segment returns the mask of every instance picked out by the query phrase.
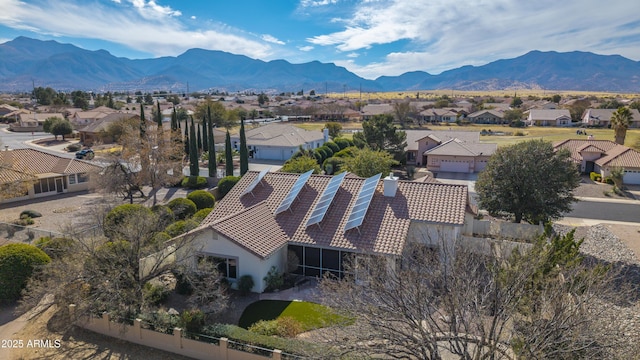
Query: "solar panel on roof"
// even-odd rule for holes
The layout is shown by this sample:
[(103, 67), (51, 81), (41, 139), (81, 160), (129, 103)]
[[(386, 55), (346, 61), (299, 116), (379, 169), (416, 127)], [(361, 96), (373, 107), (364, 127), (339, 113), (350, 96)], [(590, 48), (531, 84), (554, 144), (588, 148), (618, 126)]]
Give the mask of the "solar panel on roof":
[(249, 185), (240, 196), (242, 196), (248, 193), (252, 193), (252, 192), (255, 188), (269, 171), (270, 167), (269, 168), (262, 170), (258, 175)]
[(306, 226), (308, 227), (315, 224), (319, 224), (323, 219), (327, 211), (342, 183), (347, 173), (348, 172), (344, 172), (331, 178), (317, 203), (308, 220)]
[(364, 181), (361, 187), (357, 198), (345, 225), (344, 230), (345, 232), (351, 229), (356, 228), (362, 225), (364, 218), (369, 207), (377, 186), (382, 174), (381, 173), (368, 178)]
[(296, 181), (290, 190), (288, 194), (283, 200), (278, 207), (275, 212), (276, 215), (289, 209), (293, 202), (297, 197), (300, 192), (312, 174), (314, 170), (309, 170), (309, 171), (301, 175)]

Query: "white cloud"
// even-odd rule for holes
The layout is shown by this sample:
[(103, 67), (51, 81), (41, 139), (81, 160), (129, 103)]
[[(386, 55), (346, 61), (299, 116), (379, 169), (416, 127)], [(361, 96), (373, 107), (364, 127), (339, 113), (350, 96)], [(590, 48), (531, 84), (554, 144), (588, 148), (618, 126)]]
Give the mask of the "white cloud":
[(192, 20), (196, 20), (196, 16), (192, 16), (190, 17)]
[(111, 0), (115, 3), (116, 3), (120, 4), (121, 2), (121, 0)]
[(302, 46), (298, 48), (301, 51), (308, 52), (314, 49), (314, 47), (312, 46)]
[(346, 56), (350, 58), (355, 58), (359, 57), (359, 54), (354, 52), (347, 54)]
[(316, 7), (321, 6), (332, 5), (338, 3), (338, 0), (303, 0), (299, 3), (301, 7)]
[(142, 52), (147, 52), (157, 56), (176, 55), (190, 48), (200, 48), (220, 50), (257, 58), (266, 58), (273, 52), (268, 45), (245, 36), (241, 33), (223, 26), (214, 27), (207, 29), (188, 29), (179, 20), (180, 11), (158, 5), (153, 1), (131, 0), (132, 8), (120, 4), (117, 9), (92, 2), (48, 2), (36, 4), (29, 4), (16, 0), (0, 0), (0, 6), (3, 10), (0, 14), (0, 24), (13, 28), (28, 29), (41, 34), (98, 39), (120, 44)]
[[(478, 65), (497, 59), (519, 56), (531, 50), (544, 50), (566, 51), (581, 50), (604, 54), (619, 54), (634, 59), (640, 59), (640, 29), (636, 12), (619, 11), (627, 6), (625, 0), (566, 2), (549, 1), (523, 2), (515, 0), (471, 0), (456, 2), (445, 0), (381, 0), (363, 2), (354, 8), (351, 17), (337, 20), (343, 25), (343, 30), (311, 37), (306, 40), (314, 45), (335, 47), (339, 52), (349, 52), (361, 49), (374, 49), (368, 53), (373, 53), (378, 45), (386, 44), (397, 48), (397, 52), (390, 54), (383, 60), (368, 64), (341, 61), (342, 65), (364, 76), (382, 75), (382, 71), (397, 70), (403, 72), (420, 69), (436, 74), (442, 71), (467, 64)], [(598, 14), (598, 22), (584, 22), (591, 14)]]
[(285, 43), (285, 42), (280, 40), (273, 36), (268, 34), (265, 34), (261, 36), (262, 40), (266, 41), (267, 42), (276, 44), (280, 45), (284, 45)]

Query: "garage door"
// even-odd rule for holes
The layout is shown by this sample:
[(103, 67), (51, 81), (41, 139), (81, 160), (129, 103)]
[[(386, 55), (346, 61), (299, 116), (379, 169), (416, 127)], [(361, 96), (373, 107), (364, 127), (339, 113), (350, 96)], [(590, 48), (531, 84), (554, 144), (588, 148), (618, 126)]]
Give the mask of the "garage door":
[(640, 170), (625, 170), (623, 179), (623, 183), (626, 184), (633, 184), (637, 185), (640, 184)]
[(444, 160), (443, 159), (440, 163), (440, 171), (447, 172), (469, 172), (469, 165), (468, 161)]
[(487, 160), (479, 160), (475, 162), (475, 171), (478, 172), (479, 172), (485, 169), (486, 168)]
[(257, 159), (270, 160), (285, 160), (283, 157), (283, 150), (281, 149), (277, 149), (259, 148), (257, 153), (255, 154), (255, 158)]

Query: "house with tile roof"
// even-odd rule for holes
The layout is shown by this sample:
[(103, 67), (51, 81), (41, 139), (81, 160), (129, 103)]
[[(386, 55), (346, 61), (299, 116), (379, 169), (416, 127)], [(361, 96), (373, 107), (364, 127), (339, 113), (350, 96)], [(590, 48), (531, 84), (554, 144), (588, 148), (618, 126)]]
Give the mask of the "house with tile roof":
[(439, 249), (451, 245), (465, 233), (470, 233), (474, 214), (470, 206), (467, 186), (443, 184), (435, 182), (416, 182), (402, 181), (390, 176), (380, 180), (381, 174), (366, 180), (352, 175), (334, 176), (270, 172), (261, 174), (249, 171), (216, 206), (198, 228), (182, 236), (191, 236), (200, 258), (207, 258), (216, 262), (220, 271), (234, 284), (242, 275), (251, 275), (256, 285), (252, 291), (263, 292), (267, 286), (262, 280), (273, 266), (281, 273), (293, 268), (294, 273), (305, 276), (322, 276), (328, 272), (339, 278), (346, 273), (345, 263), (354, 257), (373, 255), (387, 256), (391, 267), (411, 242)]
[(588, 174), (592, 172), (600, 173), (603, 178), (610, 176), (612, 167), (622, 167), (624, 170), (623, 183), (628, 184), (640, 184), (640, 153), (636, 150), (616, 143), (608, 140), (595, 140), (569, 139), (554, 144), (554, 149), (566, 149), (571, 153), (571, 158), (578, 166), (580, 172)]
[(111, 140), (100, 135), (106, 132), (110, 125), (122, 121), (132, 119), (139, 121), (140, 120), (140, 116), (136, 114), (115, 112), (116, 113), (111, 113), (95, 121), (91, 122), (78, 130), (80, 137), (80, 142), (87, 146), (93, 145), (96, 141), (100, 141), (104, 143), (111, 143)]
[(489, 158), (497, 150), (497, 144), (480, 142), (480, 132), (454, 131), (406, 130), (407, 138), (407, 145), (405, 149), (407, 158), (407, 164), (427, 167), (428, 170), (436, 172), (462, 172), (469, 173), (478, 172), (484, 169)]
[[(606, 127), (610, 125), (611, 118), (616, 109), (596, 109), (590, 108), (585, 110), (582, 116), (582, 124), (587, 126)], [(632, 117), (628, 128), (640, 128), (640, 111), (637, 109), (630, 109)]]
[(60, 113), (22, 113), (18, 114), (18, 122), (10, 124), (10, 130), (16, 132), (23, 132), (42, 131), (44, 122), (49, 118), (56, 118), (65, 119), (64, 115)]
[(90, 174), (100, 170), (99, 166), (80, 160), (66, 158), (36, 150), (27, 148), (28, 149), (20, 149), (0, 151), (0, 185), (18, 181), (34, 182), (26, 194), (1, 201), (3, 203), (43, 197), (64, 193), (88, 190)]
[(361, 110), (361, 117), (363, 121), (368, 120), (374, 117), (374, 116), (388, 114), (393, 114), (393, 105), (388, 103), (384, 103), (382, 104), (368, 104), (364, 106)]
[(531, 109), (527, 118), (526, 123), (531, 126), (552, 126), (563, 127), (572, 126), (571, 116), (569, 110), (565, 109)]
[(472, 123), (479, 124), (501, 124), (505, 123), (504, 115), (504, 111), (496, 109), (482, 109), (484, 110), (479, 110), (468, 115), (466, 119)]
[[(328, 132), (314, 131), (306, 130), (292, 125), (279, 123), (272, 123), (244, 131), (250, 158), (265, 160), (272, 160), (287, 161), (301, 146), (306, 149), (315, 149), (321, 147), (325, 142), (329, 141), (328, 136)], [(240, 143), (239, 134), (235, 134), (230, 137), (233, 149), (239, 151)]]

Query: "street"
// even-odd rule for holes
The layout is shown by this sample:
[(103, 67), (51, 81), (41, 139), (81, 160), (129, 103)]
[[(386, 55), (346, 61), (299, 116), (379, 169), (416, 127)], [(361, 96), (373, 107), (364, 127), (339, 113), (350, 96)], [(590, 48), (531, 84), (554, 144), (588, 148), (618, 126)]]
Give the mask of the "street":
[(591, 219), (640, 223), (640, 204), (636, 201), (628, 200), (628, 203), (624, 202), (587, 201), (579, 201), (573, 205), (573, 210), (565, 215), (567, 217), (574, 218)]

